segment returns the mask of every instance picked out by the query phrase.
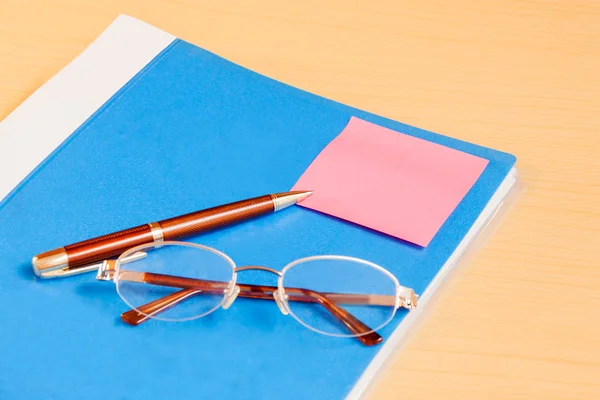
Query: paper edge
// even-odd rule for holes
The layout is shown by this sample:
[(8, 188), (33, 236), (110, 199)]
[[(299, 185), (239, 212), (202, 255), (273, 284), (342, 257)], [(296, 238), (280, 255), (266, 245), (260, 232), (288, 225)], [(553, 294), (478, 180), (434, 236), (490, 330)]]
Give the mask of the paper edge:
[(121, 14), (79, 55), (27, 98), (0, 123), (0, 179), (0, 204), (29, 177), (44, 160), (105, 103), (162, 51), (174, 41), (176, 37), (137, 19)]
[(381, 349), (371, 361), (346, 397), (345, 400), (360, 400), (367, 394), (381, 375), (382, 371), (393, 356), (403, 348), (412, 330), (424, 317), (427, 312), (428, 305), (438, 292), (438, 290), (460, 263), (461, 259), (480, 238), (488, 230), (488, 226), (503, 207), (505, 200), (517, 182), (517, 168), (512, 168), (489, 201), (486, 206), (457, 247), (430, 283), (424, 293), (419, 299), (419, 307), (414, 311), (410, 312), (386, 340)]

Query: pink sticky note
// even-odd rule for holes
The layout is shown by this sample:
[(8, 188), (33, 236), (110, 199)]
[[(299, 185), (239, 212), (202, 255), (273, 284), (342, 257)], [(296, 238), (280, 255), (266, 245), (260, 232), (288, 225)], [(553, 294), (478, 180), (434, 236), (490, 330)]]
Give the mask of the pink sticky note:
[(427, 246), (439, 229), (477, 180), (488, 164), (488, 160), (434, 143), (394, 131), (353, 117), (345, 128), (317, 157), (300, 178), (292, 190), (314, 190), (313, 195), (298, 204), (423, 246)]

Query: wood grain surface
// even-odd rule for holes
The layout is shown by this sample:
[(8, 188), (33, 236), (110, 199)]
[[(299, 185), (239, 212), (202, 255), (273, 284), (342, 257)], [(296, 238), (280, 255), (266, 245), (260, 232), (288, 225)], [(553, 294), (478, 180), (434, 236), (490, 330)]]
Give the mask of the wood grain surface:
[(526, 189), (493, 237), (451, 280), (419, 330), (381, 376), (368, 397), (374, 399), (600, 399), (600, 2), (591, 0), (456, 1), (207, 1), (173, 0), (38, 1), (0, 0), (0, 119), (6, 115), (89, 44), (120, 13), (131, 15), (263, 74), (333, 99), (420, 127), (516, 154)]

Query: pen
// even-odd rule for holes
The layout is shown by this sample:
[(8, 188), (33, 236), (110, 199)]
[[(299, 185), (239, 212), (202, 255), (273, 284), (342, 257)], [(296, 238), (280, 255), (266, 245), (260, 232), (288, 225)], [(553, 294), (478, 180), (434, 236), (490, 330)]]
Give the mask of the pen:
[(32, 258), (33, 271), (36, 275), (43, 278), (63, 277), (96, 270), (102, 265), (102, 261), (121, 254), (128, 249), (141, 244), (179, 239), (257, 217), (269, 213), (278, 211), (295, 204), (311, 195), (312, 191), (293, 191), (283, 193), (271, 194), (214, 207), (167, 219), (142, 225), (101, 236), (42, 253)]

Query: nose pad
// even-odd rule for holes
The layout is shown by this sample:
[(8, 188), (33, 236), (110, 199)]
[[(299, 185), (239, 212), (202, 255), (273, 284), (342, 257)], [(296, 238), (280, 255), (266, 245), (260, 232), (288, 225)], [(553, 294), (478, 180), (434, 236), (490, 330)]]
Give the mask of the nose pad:
[(226, 294), (227, 297), (224, 300), (222, 304), (222, 308), (224, 309), (228, 309), (235, 300), (239, 294), (240, 292), (240, 287), (236, 285), (233, 290), (230, 294)]
[(280, 310), (283, 315), (287, 315), (290, 313), (289, 312), (285, 304), (285, 302), (281, 293), (278, 289), (273, 292), (273, 296)]

